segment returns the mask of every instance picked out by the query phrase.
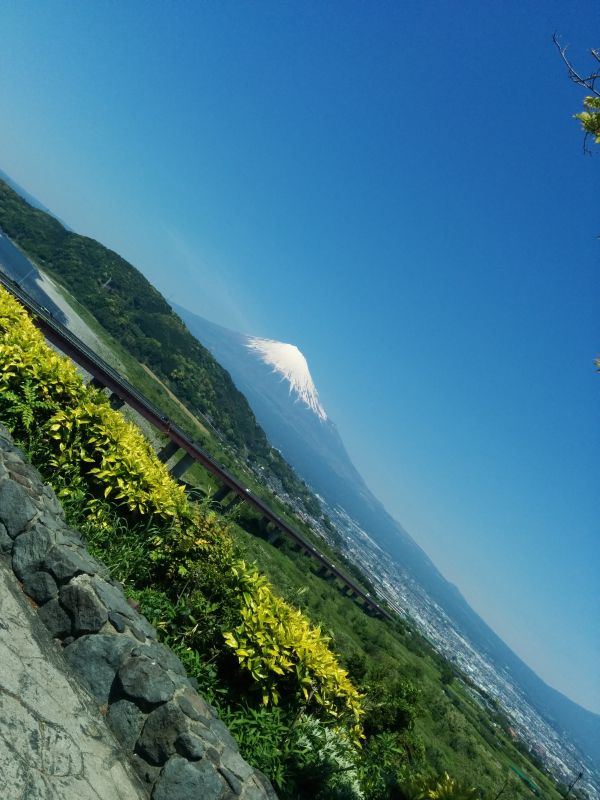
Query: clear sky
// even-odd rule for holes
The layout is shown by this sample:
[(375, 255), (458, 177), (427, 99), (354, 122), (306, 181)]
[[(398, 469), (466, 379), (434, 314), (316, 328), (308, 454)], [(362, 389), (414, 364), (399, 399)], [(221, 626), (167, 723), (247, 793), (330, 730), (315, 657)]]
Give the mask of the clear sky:
[(584, 94), (569, 82), (550, 37), (557, 30), (583, 70), (592, 64), (588, 49), (600, 46), (600, 3), (580, 0), (335, 2), (80, 2), (4, 1), (0, 6), (0, 167), (78, 231), (93, 236), (130, 259), (171, 299), (227, 327), (296, 344), (305, 353), (328, 414), (336, 421), (355, 463), (377, 495), (488, 622), (548, 683), (600, 713), (599, 503), (599, 377), (592, 359), (599, 354), (600, 146), (593, 158), (584, 157), (575, 114)]

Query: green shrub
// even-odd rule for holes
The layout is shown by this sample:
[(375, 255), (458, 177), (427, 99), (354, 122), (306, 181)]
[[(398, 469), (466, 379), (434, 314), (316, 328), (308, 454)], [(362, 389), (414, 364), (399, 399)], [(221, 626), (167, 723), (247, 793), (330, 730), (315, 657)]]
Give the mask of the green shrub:
[(213, 680), (212, 692), (220, 691), (215, 674), (243, 687), (239, 671), (254, 683), (263, 703), (277, 704), (282, 696), (294, 714), (307, 706), (350, 727), (356, 740), (360, 737), (360, 696), (328, 646), (329, 639), (303, 615), (273, 593), (265, 578), (238, 559), (225, 521), (205, 506), (191, 505), (137, 428), (110, 407), (103, 393), (86, 385), (71, 363), (49, 348), (25, 312), (8, 293), (0, 289), (0, 418), (17, 436), (33, 445), (40, 466), (51, 479), (65, 504), (80, 508), (80, 521), (99, 556), (108, 561), (118, 577), (127, 583), (165, 640), (176, 648), (203, 681)]
[(360, 719), (362, 712), (359, 694), (327, 645), (328, 640), (319, 629), (311, 626), (306, 617), (274, 594), (266, 579), (240, 562), (237, 568), (242, 591), (241, 623), (232, 631), (225, 633), (225, 641), (238, 658), (241, 667), (250, 673), (260, 690), (263, 704), (278, 704), (282, 697), (292, 697), (296, 703), (317, 709), (334, 718), (339, 718), (351, 725), (356, 739), (361, 737)]

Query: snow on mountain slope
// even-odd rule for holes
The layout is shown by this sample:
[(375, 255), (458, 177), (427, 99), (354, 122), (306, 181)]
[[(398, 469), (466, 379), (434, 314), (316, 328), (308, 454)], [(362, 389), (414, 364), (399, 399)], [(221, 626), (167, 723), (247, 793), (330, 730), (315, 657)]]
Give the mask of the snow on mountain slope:
[(248, 337), (246, 344), (247, 348), (257, 354), (263, 362), (272, 367), (273, 371), (281, 375), (289, 384), (289, 392), (294, 394), (323, 421), (327, 421), (327, 415), (319, 400), (317, 391), (311, 376), (306, 358), (300, 350), (294, 345), (256, 337)]

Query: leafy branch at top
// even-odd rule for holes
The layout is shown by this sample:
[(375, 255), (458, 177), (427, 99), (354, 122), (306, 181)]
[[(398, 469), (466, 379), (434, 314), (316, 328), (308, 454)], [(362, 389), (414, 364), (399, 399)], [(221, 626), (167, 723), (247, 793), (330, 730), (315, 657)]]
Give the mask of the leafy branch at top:
[[(585, 134), (583, 146), (585, 153), (590, 153), (586, 146), (588, 136), (593, 135), (595, 143), (600, 144), (600, 91), (596, 88), (596, 84), (600, 79), (600, 66), (586, 76), (579, 73), (567, 56), (567, 47), (562, 45), (556, 32), (553, 36), (553, 41), (559, 52), (561, 57), (567, 68), (569, 79), (578, 85), (588, 90), (591, 94), (585, 97), (583, 101), (586, 110), (574, 115), (581, 123)], [(595, 61), (600, 65), (600, 50), (591, 49), (591, 54)]]

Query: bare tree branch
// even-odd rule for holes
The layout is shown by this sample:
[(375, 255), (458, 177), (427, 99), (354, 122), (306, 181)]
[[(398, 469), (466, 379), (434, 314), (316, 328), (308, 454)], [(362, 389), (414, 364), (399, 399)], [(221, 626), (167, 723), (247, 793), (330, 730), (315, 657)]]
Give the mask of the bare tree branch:
[[(575, 83), (587, 89), (596, 96), (600, 98), (600, 92), (595, 87), (596, 81), (600, 80), (600, 71), (595, 72), (586, 77), (582, 77), (576, 70), (566, 55), (567, 47), (563, 47), (560, 42), (558, 35), (554, 32), (553, 37), (553, 41), (558, 50), (563, 61), (567, 67), (569, 78)], [(600, 52), (596, 50), (591, 50), (593, 57), (600, 62)]]

